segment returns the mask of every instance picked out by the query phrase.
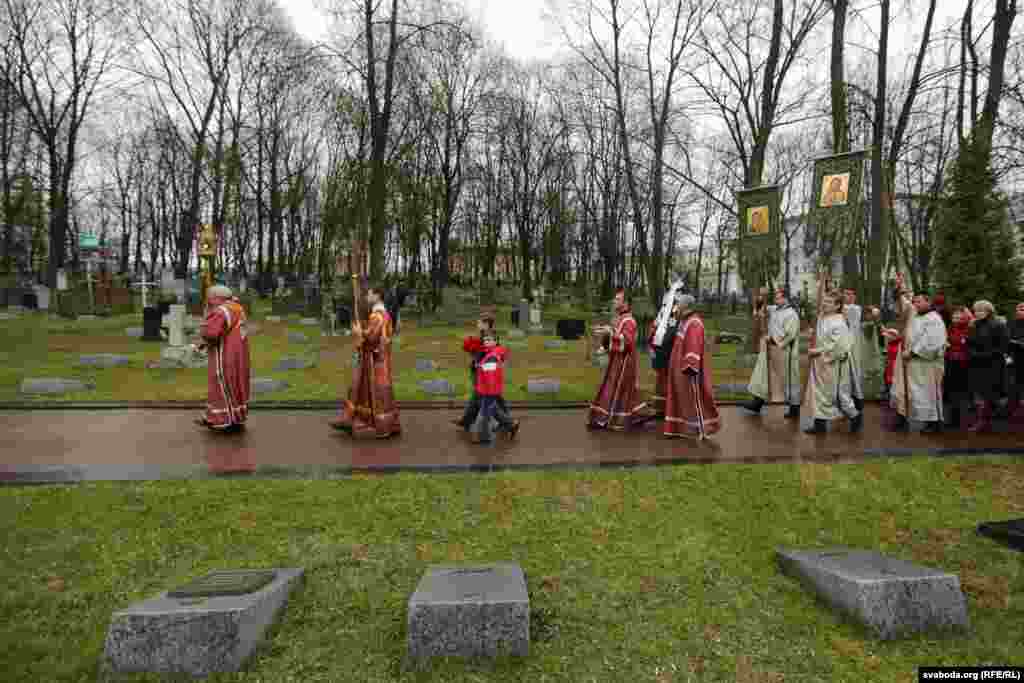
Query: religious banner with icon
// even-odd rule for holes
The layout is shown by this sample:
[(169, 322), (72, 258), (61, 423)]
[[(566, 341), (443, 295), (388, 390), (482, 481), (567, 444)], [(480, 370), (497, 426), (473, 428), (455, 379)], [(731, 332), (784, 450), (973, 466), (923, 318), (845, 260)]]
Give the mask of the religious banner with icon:
[(843, 250), (854, 245), (861, 235), (864, 217), (862, 196), (866, 150), (859, 150), (815, 159), (809, 222), (812, 234), (817, 240), (818, 263), (831, 262), (837, 249)]
[(782, 186), (770, 185), (738, 191), (736, 195), (739, 223), (739, 248), (738, 252), (739, 272), (746, 288), (750, 289), (762, 286), (778, 272), (781, 260), (780, 234), (781, 216), (780, 209)]

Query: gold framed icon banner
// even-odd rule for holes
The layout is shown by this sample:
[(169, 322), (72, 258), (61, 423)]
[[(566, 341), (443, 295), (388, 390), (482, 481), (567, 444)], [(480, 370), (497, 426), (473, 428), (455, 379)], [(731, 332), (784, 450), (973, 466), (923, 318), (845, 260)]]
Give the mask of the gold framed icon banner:
[(850, 247), (862, 236), (864, 219), (863, 204), (864, 169), (867, 149), (852, 152), (828, 156), (815, 159), (809, 215), (809, 222), (819, 261), (829, 261), (837, 251)]
[(780, 209), (782, 190), (782, 186), (770, 185), (738, 191), (736, 196), (739, 225), (738, 255), (739, 274), (747, 288), (758, 287), (764, 284), (766, 278), (772, 277), (778, 272), (781, 261), (780, 235), (781, 215)]

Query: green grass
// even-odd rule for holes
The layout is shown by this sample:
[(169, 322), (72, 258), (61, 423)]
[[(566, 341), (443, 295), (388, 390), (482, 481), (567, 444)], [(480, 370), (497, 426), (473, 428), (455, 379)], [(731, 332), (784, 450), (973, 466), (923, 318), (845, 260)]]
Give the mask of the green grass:
[[(164, 343), (146, 342), (126, 336), (125, 328), (142, 326), (138, 314), (72, 322), (36, 313), (0, 323), (0, 369), (0, 400), (48, 402), (205, 400), (207, 386), (206, 369), (147, 369), (145, 363), (158, 360)], [(250, 317), (263, 329), (250, 338), (253, 376), (288, 380), (290, 389), (258, 396), (254, 400), (335, 400), (346, 391), (352, 376), (351, 338), (323, 336), (319, 327), (301, 326), (296, 316), (278, 323), (264, 322), (270, 311), (269, 302), (259, 301)], [(510, 348), (510, 359), (506, 375), (506, 398), (511, 401), (574, 402), (591, 400), (605, 372), (585, 360), (585, 340), (569, 341), (565, 349), (546, 350), (543, 343), (555, 336), (532, 336), (520, 340), (506, 335), (507, 325), (498, 326)], [(406, 317), (394, 356), (394, 388), (398, 401), (438, 400), (446, 397), (426, 394), (418, 383), (426, 379), (445, 378), (454, 386), (457, 400), (469, 395), (468, 356), (461, 349), (462, 337), (475, 332), (473, 320), (454, 320), (446, 323), (418, 325), (414, 314)], [(23, 378), (58, 377), (94, 382), (95, 390), (52, 396), (25, 397), (18, 392)], [(722, 345), (713, 357), (712, 375), (716, 384), (747, 383), (751, 368), (736, 367), (737, 346)], [(82, 354), (111, 353), (127, 355), (131, 360), (130, 366), (104, 369), (74, 367)], [(559, 394), (528, 394), (526, 388), (528, 379), (549, 378), (561, 380)], [(304, 370), (278, 371), (273, 368), (285, 356), (317, 358), (317, 366)], [(654, 391), (654, 374), (645, 355), (640, 360), (642, 390)], [(416, 358), (430, 358), (439, 364), (438, 370), (426, 373), (416, 372)], [(548, 320), (580, 314), (565, 307), (545, 313)], [(289, 343), (288, 331), (302, 332), (310, 339), (306, 344)], [(739, 329), (734, 320), (726, 319), (725, 329)], [(509, 321), (508, 311), (502, 308), (498, 320)], [(713, 320), (708, 326), (713, 332), (719, 328)], [(720, 401), (737, 397), (722, 393)]]
[[(215, 569), (303, 566), (308, 578), (245, 674), (213, 676), (210, 681), (661, 681), (916, 681), (916, 666), (1020, 663), (1019, 636), (1024, 630), (1024, 583), (1020, 555), (972, 532), (979, 521), (1024, 514), (1024, 462), (996, 456), (971, 459), (914, 458), (845, 465), (683, 466), (631, 471), (364, 476), (325, 480), (241, 480), (102, 483), (0, 489), (0, 527), (6, 540), (0, 562), (3, 596), (0, 618), (0, 666), (5, 681), (94, 682), (111, 612)], [(881, 643), (828, 609), (774, 567), (773, 549), (778, 546), (818, 547), (836, 544), (870, 548), (958, 573), (969, 599), (970, 635), (921, 637)], [(517, 560), (527, 572), (532, 614), (532, 652), (526, 660), (489, 663), (438, 662), (432, 671), (415, 674), (404, 667), (406, 603), (428, 563)], [(159, 680), (144, 674), (115, 680)]]

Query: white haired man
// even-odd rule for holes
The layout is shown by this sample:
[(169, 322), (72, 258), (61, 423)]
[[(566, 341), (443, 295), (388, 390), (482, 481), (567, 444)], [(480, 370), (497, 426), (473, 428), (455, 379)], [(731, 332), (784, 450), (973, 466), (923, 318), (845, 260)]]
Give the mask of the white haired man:
[(768, 315), (768, 333), (761, 341), (761, 346), (748, 389), (754, 398), (741, 406), (758, 415), (765, 403), (784, 403), (789, 407), (785, 416), (790, 419), (800, 417), (801, 393), (799, 345), (800, 319), (796, 309), (790, 305), (784, 289), (780, 287), (775, 292), (775, 306), (766, 306), (761, 315)]
[(250, 354), (246, 328), (246, 313), (230, 289), (222, 285), (216, 285), (207, 289), (207, 305), (205, 318), (200, 333), (208, 353), (208, 395), (205, 415), (196, 423), (214, 430), (226, 432), (243, 429), (247, 419), (250, 390)]

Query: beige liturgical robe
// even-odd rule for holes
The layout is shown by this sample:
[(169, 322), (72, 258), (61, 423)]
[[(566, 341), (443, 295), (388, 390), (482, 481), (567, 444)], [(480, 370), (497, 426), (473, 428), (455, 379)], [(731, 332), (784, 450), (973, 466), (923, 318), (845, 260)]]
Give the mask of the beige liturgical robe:
[[(785, 403), (791, 405), (800, 405), (801, 400), (799, 348), (799, 316), (795, 309), (788, 305), (782, 307), (768, 306), (768, 335), (761, 340), (761, 346), (748, 388), (751, 394), (769, 403)], [(774, 340), (776, 345), (768, 345), (768, 339)]]
[[(910, 322), (909, 340), (905, 341), (904, 348), (910, 350), (913, 355), (909, 361), (903, 359), (902, 353), (895, 359), (891, 405), (902, 415), (908, 419), (924, 422), (943, 421), (942, 389), (945, 352), (948, 341), (946, 326), (938, 313), (931, 311), (924, 315), (915, 315)], [(910, 387), (910, 409), (908, 414), (903, 365)]]
[(821, 317), (818, 322), (816, 336), (816, 347), (822, 351), (821, 355), (811, 359), (811, 376), (813, 404), (809, 417), (821, 420), (833, 420), (842, 416), (855, 417), (858, 413), (852, 399), (851, 390), (850, 356), (853, 345), (853, 337), (842, 314), (836, 313)]
[(856, 304), (846, 304), (842, 310), (852, 337), (852, 345), (849, 359), (851, 380), (851, 393), (853, 397), (863, 400), (864, 396), (864, 348), (866, 344), (863, 331), (862, 318), (862, 307)]

